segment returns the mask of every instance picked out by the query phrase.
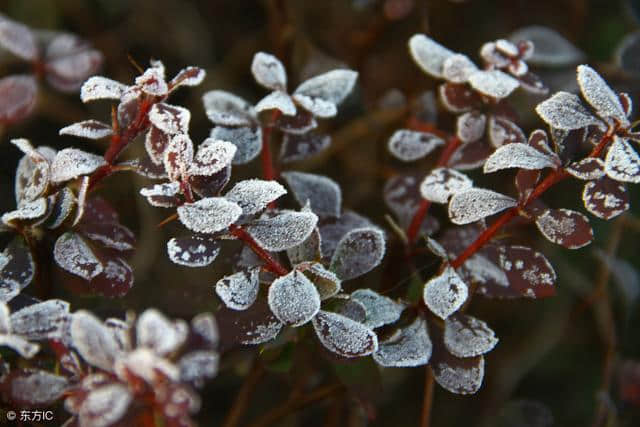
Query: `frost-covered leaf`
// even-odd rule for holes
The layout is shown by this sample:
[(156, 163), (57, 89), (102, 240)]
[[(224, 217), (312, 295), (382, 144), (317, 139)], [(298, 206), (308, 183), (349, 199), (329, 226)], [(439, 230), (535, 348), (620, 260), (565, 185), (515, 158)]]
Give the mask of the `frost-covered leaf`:
[(77, 149), (71, 148), (67, 148), (58, 152), (51, 165), (51, 180), (55, 183), (59, 183), (71, 180), (77, 178), (78, 176), (90, 174), (100, 167), (106, 164), (105, 160), (100, 156)]
[(282, 115), (276, 119), (275, 123), (276, 127), (286, 134), (300, 135), (304, 134), (317, 127), (317, 121), (311, 113), (302, 109), (297, 109), (297, 114), (294, 116), (290, 116)]
[(448, 212), (452, 222), (459, 225), (471, 223), (512, 207), (516, 205), (516, 200), (512, 198), (490, 190), (474, 188), (454, 194), (449, 203)]
[(65, 377), (53, 374), (42, 370), (26, 369), (13, 372), (11, 372), (9, 378), (5, 380), (8, 384), (10, 400), (14, 403), (28, 407), (35, 406), (45, 406), (53, 403), (60, 398), (70, 385), (68, 380)]
[(539, 170), (547, 167), (554, 168), (558, 166), (556, 159), (539, 151), (530, 145), (519, 143), (511, 143), (499, 147), (487, 160), (484, 166), (484, 173), (490, 173), (509, 168), (516, 168), (530, 170)]
[(465, 395), (476, 393), (481, 387), (484, 375), (484, 358), (481, 356), (461, 359), (453, 356), (442, 350), (433, 354), (431, 365), (435, 380), (443, 388), (453, 393)]
[(30, 250), (22, 237), (16, 237), (11, 241), (0, 255), (0, 301), (5, 302), (10, 300), (20, 293), (22, 289), (32, 282), (36, 269), (34, 260)]
[(478, 71), (477, 67), (466, 55), (456, 54), (446, 58), (442, 64), (442, 77), (446, 80), (452, 83), (466, 83), (472, 74)]
[(257, 157), (261, 151), (262, 147), (262, 132), (261, 127), (251, 127), (247, 126), (235, 127), (216, 126), (211, 130), (210, 137), (216, 140), (228, 141), (235, 145), (237, 149), (233, 159), (233, 164), (245, 164), (251, 161)]
[(522, 75), (518, 76), (521, 88), (530, 93), (537, 95), (548, 95), (549, 89), (538, 75), (531, 72), (529, 72)]
[(14, 221), (24, 221), (37, 220), (45, 216), (48, 212), (48, 206), (47, 199), (41, 197), (33, 201), (26, 203), (14, 210), (3, 214), (1, 218), (3, 223), (8, 225)]
[(498, 338), (495, 335), (494, 331), (490, 329), (486, 323), (474, 317), (465, 315), (453, 315), (445, 320), (444, 337), (444, 343), (446, 348), (452, 355), (463, 358), (479, 356), (492, 350), (498, 342)]
[(300, 134), (302, 135), (288, 133), (283, 136), (280, 154), (280, 160), (284, 163), (288, 163), (308, 159), (328, 148), (331, 143), (331, 139), (330, 135), (312, 133)]
[[(335, 105), (340, 104), (352, 90), (356, 82), (358, 76), (357, 72), (346, 69), (336, 69), (313, 77), (305, 81), (297, 87), (294, 93), (294, 97), (297, 101), (301, 97), (311, 99), (314, 103), (320, 100)], [(310, 109), (308, 110), (317, 115), (315, 112)]]
[(445, 60), (454, 55), (454, 53), (423, 34), (415, 34), (409, 41), (409, 50), (412, 57), (415, 62), (423, 71), (432, 76), (438, 78), (443, 78), (443, 67)]
[(179, 207), (177, 211), (180, 221), (189, 229), (196, 232), (205, 233), (214, 233), (225, 229), (236, 221), (242, 213), (242, 208), (235, 203), (230, 202), (221, 197), (204, 198), (193, 203), (187, 203)]
[(255, 121), (255, 113), (250, 104), (243, 99), (228, 92), (217, 90), (204, 93), (203, 99), (204, 107), (208, 118), (216, 125), (229, 126), (251, 126)]
[(339, 241), (331, 259), (330, 270), (334, 272), (342, 280), (349, 280), (360, 276), (368, 272), (381, 263), (385, 253), (385, 238), (383, 233), (379, 229), (371, 227), (353, 229), (345, 234)]
[(185, 342), (188, 333), (188, 329), (185, 323), (181, 320), (173, 322), (168, 319), (161, 313), (154, 309), (147, 309), (139, 317), (136, 324), (136, 331), (137, 343), (139, 347), (147, 347), (151, 349), (158, 355), (165, 355), (175, 351)]
[(11, 123), (22, 120), (31, 114), (36, 107), (38, 89), (36, 81), (34, 77), (25, 75), (13, 75), (0, 79), (0, 122), (7, 123)]
[(116, 256), (105, 259), (104, 263), (104, 271), (89, 282), (90, 289), (93, 293), (113, 298), (116, 297), (121, 297), (127, 294), (134, 284), (134, 278), (131, 266), (121, 258)]
[(512, 121), (504, 117), (500, 116), (492, 115), (489, 121), (488, 131), (489, 139), (492, 145), (497, 148), (510, 143), (526, 143), (527, 141), (524, 133), (519, 126)]
[(11, 314), (11, 318), (12, 332), (30, 340), (61, 339), (70, 320), (69, 307), (69, 303), (58, 299), (53, 299), (27, 306)]
[(582, 196), (585, 208), (591, 213), (601, 219), (608, 220), (618, 216), (630, 208), (630, 198), (625, 186), (626, 185), (606, 177), (603, 177), (599, 179), (590, 181), (585, 184)]
[(483, 165), (486, 160), (493, 151), (490, 145), (482, 139), (471, 143), (463, 144), (454, 151), (448, 162), (448, 166), (460, 170), (469, 170), (477, 168)]
[(317, 314), (320, 308), (320, 296), (314, 284), (302, 273), (294, 269), (292, 272), (273, 281), (269, 288), (268, 297), (268, 303), (273, 313), (282, 323), (296, 327), (305, 324)]
[(603, 118), (612, 118), (618, 121), (624, 126), (629, 124), (626, 113), (618, 96), (607, 84), (601, 76), (597, 72), (587, 65), (581, 65), (577, 67), (577, 80), (583, 96), (596, 111), (599, 116)]
[(188, 172), (190, 176), (211, 176), (222, 170), (231, 164), (237, 150), (236, 146), (230, 142), (219, 140), (215, 140), (211, 138), (207, 138), (199, 147), (194, 157), (193, 162), (189, 165)]
[(308, 201), (312, 211), (322, 218), (327, 217), (339, 217), (341, 212), (342, 196), (340, 187), (336, 182), (329, 178), (324, 176), (306, 173), (292, 171), (290, 172), (284, 172), (281, 174), (291, 189), (295, 198), (300, 205), (304, 206)]
[(201, 197), (218, 197), (230, 179), (231, 175), (231, 165), (229, 165), (211, 176), (189, 176), (189, 182), (193, 191)]
[(277, 336), (283, 325), (273, 314), (265, 298), (258, 298), (254, 304), (246, 310), (238, 311), (224, 307), (216, 313), (216, 318), (218, 323), (223, 345), (236, 344), (238, 343), (255, 345), (270, 341)]
[(414, 131), (405, 129), (401, 129), (394, 132), (388, 142), (388, 148), (390, 153), (395, 157), (400, 160), (407, 162), (415, 161), (424, 157), (431, 152), (437, 147), (443, 145), (444, 141), (439, 137), (431, 133)]
[(30, 359), (38, 353), (40, 346), (36, 344), (31, 343), (25, 339), (17, 335), (11, 334), (0, 334), (0, 347), (8, 347), (15, 351), (22, 357), (26, 359)]
[(436, 203), (447, 203), (450, 197), (460, 192), (466, 191), (472, 188), (473, 182), (465, 175), (452, 169), (446, 168), (435, 168), (424, 179), (420, 185), (420, 194), (426, 199)]
[(319, 229), (322, 239), (322, 254), (324, 258), (331, 259), (339, 242), (348, 232), (357, 228), (369, 227), (373, 227), (373, 224), (367, 219), (351, 211), (345, 211), (340, 217), (334, 220), (324, 221)]
[(153, 105), (148, 115), (150, 123), (163, 132), (170, 135), (174, 135), (182, 133), (188, 133), (189, 122), (191, 117), (191, 114), (189, 110), (179, 106), (171, 105), (161, 102)]
[(206, 345), (213, 348), (213, 347), (217, 346), (219, 339), (219, 330), (216, 319), (210, 312), (204, 312), (193, 317), (191, 321), (191, 328), (193, 333), (198, 337), (204, 341)]
[(351, 294), (351, 298), (359, 302), (364, 306), (366, 315), (364, 324), (373, 329), (392, 323), (398, 320), (404, 308), (404, 306), (385, 296), (381, 295), (370, 289), (358, 289)]
[(456, 122), (456, 136), (464, 143), (470, 143), (478, 140), (484, 136), (486, 123), (486, 116), (483, 114), (476, 111), (472, 111), (459, 115)]
[(536, 111), (543, 120), (551, 127), (562, 130), (572, 130), (584, 128), (591, 125), (598, 125), (600, 122), (582, 103), (580, 99), (577, 95), (566, 92), (558, 92), (551, 97), (536, 106)]
[(566, 171), (573, 176), (582, 180), (593, 180), (601, 178), (605, 175), (604, 168), (604, 162), (600, 158), (592, 157), (587, 157), (587, 158), (574, 162), (566, 167)]
[(167, 95), (168, 91), (168, 86), (165, 80), (164, 69), (157, 67), (150, 67), (140, 76), (136, 77), (135, 82), (138, 87), (145, 93), (152, 96), (159, 96), (159, 97)]
[(48, 44), (45, 54), (45, 69), (47, 82), (57, 90), (65, 92), (73, 92), (77, 91), (88, 77), (96, 73), (102, 64), (104, 59), (103, 55), (98, 51), (94, 49), (85, 41), (74, 35), (66, 33), (60, 33)]
[(91, 280), (101, 273), (105, 269), (102, 263), (96, 256), (93, 251), (79, 234), (72, 232), (66, 232), (57, 239), (54, 248), (54, 258), (57, 264), (65, 270), (86, 280)]
[(270, 110), (276, 109), (286, 116), (295, 116), (297, 111), (295, 104), (289, 95), (281, 91), (274, 91), (259, 101), (254, 108), (257, 113)]
[(180, 71), (169, 83), (169, 86), (173, 89), (182, 86), (187, 86), (191, 87), (200, 85), (206, 76), (205, 70), (199, 67), (189, 66)]
[(14, 139), (10, 141), (26, 154), (20, 160), (17, 167), (15, 177), (15, 184), (14, 188), (16, 201), (19, 206), (26, 202), (33, 201), (42, 195), (48, 186), (50, 179), (50, 161), (54, 159), (56, 154), (55, 150), (44, 146), (34, 149), (28, 140), (24, 139)]
[[(387, 206), (393, 213), (396, 217), (400, 226), (404, 228), (408, 227), (415, 213), (422, 201), (422, 197), (419, 190), (419, 185), (423, 178), (423, 174), (399, 174), (393, 176), (387, 180), (383, 189), (384, 200)], [(438, 225), (437, 221), (432, 216), (428, 216), (424, 222), (422, 227), (427, 227), (423, 234), (430, 234), (437, 229)]]
[(112, 130), (110, 126), (104, 123), (94, 120), (88, 120), (86, 121), (78, 122), (64, 128), (59, 131), (59, 135), (68, 135), (91, 139), (99, 139), (112, 135)]
[(310, 236), (298, 245), (291, 248), (287, 249), (287, 255), (292, 265), (294, 265), (306, 261), (314, 261), (322, 259), (321, 244), (321, 236), (317, 228), (309, 235)]
[(281, 211), (272, 217), (263, 218), (253, 221), (245, 226), (246, 231), (265, 249), (271, 251), (282, 251), (296, 246), (308, 238), (313, 231), (317, 223), (318, 218), (314, 213), (310, 212)]
[(457, 114), (469, 111), (478, 106), (482, 103), (480, 96), (467, 85), (463, 84), (446, 83), (438, 86), (438, 91), (441, 102), (448, 111)]
[(170, 137), (169, 142), (164, 150), (163, 159), (164, 168), (167, 173), (170, 180), (175, 182), (182, 180), (188, 176), (188, 170), (192, 164), (194, 153), (193, 143), (187, 134), (179, 134)]
[(178, 367), (180, 371), (180, 382), (192, 383), (197, 387), (203, 386), (206, 379), (212, 378), (218, 373), (219, 360), (219, 356), (215, 351), (201, 350), (196, 350), (188, 353), (181, 357), (178, 363)]
[(100, 76), (92, 76), (81, 86), (80, 97), (82, 102), (85, 103), (96, 100), (106, 99), (119, 100), (127, 88), (125, 84)]
[(534, 43), (535, 49), (532, 54), (528, 59), (528, 62), (535, 65), (560, 67), (577, 63), (584, 59), (584, 54), (579, 50), (570, 42), (556, 31), (550, 28), (536, 25), (522, 28), (511, 34), (510, 39), (515, 42), (523, 40), (528, 40)]
[(578, 212), (565, 209), (549, 209), (536, 218), (536, 224), (541, 233), (550, 241), (563, 246), (569, 249), (577, 249), (587, 245), (593, 240), (593, 232), (586, 216)]
[(34, 33), (25, 25), (7, 18), (3, 16), (0, 21), (0, 45), (5, 49), (9, 51), (13, 54), (25, 60), (34, 60), (39, 55), (39, 51)]
[(264, 52), (259, 52), (254, 55), (251, 67), (251, 71), (256, 81), (261, 85), (269, 89), (276, 90), (286, 90), (287, 78), (285, 68), (279, 59), (272, 55)]
[(78, 423), (83, 426), (106, 427), (110, 426), (121, 420), (133, 399), (133, 397), (128, 388), (124, 385), (116, 383), (111, 383), (97, 388), (91, 391), (84, 400), (78, 414)]
[(82, 310), (73, 314), (71, 322), (70, 332), (73, 346), (87, 363), (106, 371), (111, 372), (113, 369), (114, 360), (120, 355), (120, 350), (118, 344), (111, 331), (98, 319), (90, 313)]
[(332, 272), (328, 270), (319, 262), (313, 262), (306, 266), (302, 264), (305, 268), (299, 268), (302, 266), (297, 264), (296, 268), (303, 272), (314, 284), (320, 296), (320, 300), (324, 300), (333, 297), (341, 291), (341, 280)]
[(428, 363), (431, 357), (433, 345), (429, 336), (426, 320), (418, 316), (411, 324), (401, 329), (387, 340), (380, 342), (378, 350), (373, 355), (373, 359), (382, 366), (389, 367), (412, 367), (424, 365)]
[(186, 237), (173, 238), (167, 242), (167, 249), (170, 260), (177, 264), (190, 267), (203, 267), (212, 263), (217, 256), (220, 250), (220, 244), (215, 240), (200, 236), (190, 236)]
[(630, 144), (628, 140), (615, 136), (607, 154), (605, 160), (605, 172), (607, 176), (617, 181), (636, 183), (640, 183), (640, 157)]
[(287, 193), (286, 189), (276, 181), (268, 181), (257, 179), (248, 179), (236, 183), (233, 188), (226, 193), (224, 197), (228, 200), (235, 203), (241, 207), (244, 215), (249, 215), (258, 213), (267, 208), (268, 204), (274, 201), (283, 195)]
[(436, 315), (441, 318), (445, 319), (458, 310), (464, 303), (468, 296), (468, 287), (462, 280), (452, 267), (447, 266), (441, 274), (431, 279), (425, 284), (423, 292), (423, 299), (428, 308)]
[(129, 229), (119, 223), (111, 222), (84, 222), (78, 229), (84, 236), (93, 241), (98, 242), (108, 248), (123, 251), (132, 250), (135, 245), (135, 236)]
[(180, 184), (177, 182), (168, 182), (170, 183), (155, 184), (151, 187), (141, 188), (140, 193), (141, 195), (147, 198), (148, 202), (153, 206), (158, 207), (166, 207), (164, 208), (174, 207), (178, 205), (180, 201), (178, 195), (180, 191)]
[(339, 314), (323, 311), (319, 311), (312, 321), (316, 333), (319, 339), (324, 346), (333, 352), (345, 357), (361, 357), (374, 353), (378, 348), (378, 342), (376, 334), (370, 329), (362, 324)]
[(498, 257), (499, 264), (506, 274), (509, 282), (509, 288), (517, 294), (523, 296), (531, 298), (542, 298), (554, 295), (555, 291), (554, 285), (556, 278), (556, 273), (551, 265), (544, 255), (527, 247), (519, 246), (510, 246), (508, 247), (500, 247), (498, 251)]
[(233, 310), (245, 310), (251, 306), (256, 300), (259, 290), (259, 278), (260, 268), (252, 268), (245, 271), (240, 271), (222, 278), (216, 283), (215, 288), (216, 293), (227, 307)]
[(498, 70), (491, 70), (489, 71), (479, 71), (473, 74), (469, 77), (468, 81), (472, 88), (485, 95), (498, 99), (507, 98), (515, 89), (519, 87), (519, 81), (505, 73)]

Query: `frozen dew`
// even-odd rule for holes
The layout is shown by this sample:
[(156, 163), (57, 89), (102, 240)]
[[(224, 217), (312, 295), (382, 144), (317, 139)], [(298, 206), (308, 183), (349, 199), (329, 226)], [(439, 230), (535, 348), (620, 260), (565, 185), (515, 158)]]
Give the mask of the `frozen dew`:
[(12, 332), (30, 340), (61, 339), (70, 319), (69, 308), (69, 303), (56, 299), (52, 299), (25, 307), (11, 314)]
[(504, 117), (493, 115), (489, 118), (488, 132), (489, 140), (493, 146), (497, 148), (504, 145), (512, 143), (526, 143), (527, 141), (524, 133), (520, 127), (512, 121)]
[(424, 199), (437, 203), (447, 203), (450, 197), (455, 194), (469, 190), (473, 187), (473, 182), (465, 175), (452, 169), (446, 168), (435, 168), (424, 179), (420, 185), (420, 193)]
[(498, 342), (498, 338), (495, 335), (494, 331), (490, 329), (486, 323), (476, 318), (465, 315), (455, 315), (445, 319), (444, 340), (445, 347), (452, 355), (463, 358), (479, 356), (492, 350)]
[(454, 194), (449, 204), (448, 211), (450, 219), (454, 224), (461, 225), (474, 222), (512, 207), (516, 206), (516, 200), (512, 198), (490, 190), (475, 188)]
[(29, 369), (10, 373), (9, 385), (10, 389), (9, 394), (13, 403), (17, 403), (29, 406), (38, 405), (45, 406), (53, 403), (60, 398), (70, 385), (69, 382), (65, 377), (53, 374), (42, 370)]
[(186, 203), (178, 208), (177, 211), (180, 221), (190, 230), (201, 233), (214, 233), (225, 229), (236, 221), (242, 213), (242, 208), (235, 203), (227, 201), (225, 198), (219, 197), (204, 198), (194, 203)]
[(150, 348), (158, 355), (165, 355), (175, 351), (187, 340), (188, 328), (184, 322), (180, 320), (172, 322), (161, 313), (154, 309), (147, 309), (139, 317), (136, 324), (136, 334), (138, 346)]
[(18, 22), (14, 21), (2, 16), (0, 19), (0, 45), (13, 54), (25, 60), (35, 60), (39, 55), (39, 51), (34, 34), (28, 27)]
[(120, 354), (119, 346), (112, 332), (98, 319), (88, 312), (84, 311), (78, 311), (72, 315), (70, 331), (73, 346), (88, 364), (109, 372), (113, 372), (113, 365), (116, 359)]
[(550, 241), (570, 249), (577, 249), (588, 245), (593, 239), (593, 232), (586, 216), (578, 212), (565, 209), (548, 209), (541, 215), (536, 218), (536, 224), (541, 233)]
[(551, 265), (544, 255), (527, 247), (519, 246), (509, 246), (507, 247), (500, 247), (498, 253), (498, 261), (500, 266), (507, 276), (509, 283), (509, 288), (519, 295), (524, 297), (533, 298), (542, 298), (554, 295), (555, 291), (554, 285), (556, 278), (556, 273)]
[(24, 204), (17, 209), (3, 214), (1, 218), (4, 224), (9, 225), (14, 221), (23, 221), (36, 220), (45, 216), (48, 212), (48, 203), (46, 198), (41, 197), (33, 201)]
[(177, 264), (190, 267), (203, 267), (212, 263), (217, 256), (220, 250), (220, 244), (213, 239), (199, 236), (189, 236), (170, 239), (167, 243), (167, 250), (170, 260)]
[(640, 183), (640, 158), (628, 140), (615, 136), (607, 154), (605, 160), (605, 172), (607, 176), (617, 181), (635, 183)]
[(558, 92), (551, 97), (536, 106), (536, 112), (547, 124), (553, 128), (563, 130), (571, 130), (580, 129), (592, 125), (597, 125), (601, 123), (599, 119), (592, 114), (582, 103), (580, 99), (577, 95), (566, 92)]
[(177, 182), (168, 182), (170, 183), (155, 184), (151, 187), (142, 188), (140, 191), (141, 195), (147, 198), (148, 202), (153, 206), (158, 207), (163, 207), (168, 208), (177, 206), (179, 203), (179, 199), (178, 195), (180, 191), (180, 184)]
[(278, 110), (283, 114), (289, 116), (295, 116), (297, 112), (296, 106), (290, 96), (284, 92), (280, 91), (274, 91), (259, 101), (254, 108), (257, 113), (274, 109)]
[(324, 311), (319, 311), (312, 321), (316, 333), (320, 341), (327, 349), (344, 357), (359, 357), (366, 356), (375, 352), (378, 350), (378, 340), (376, 334), (369, 328), (362, 324), (340, 314)]
[(189, 175), (204, 176), (211, 176), (227, 167), (231, 164), (237, 150), (236, 146), (229, 142), (208, 138), (199, 146), (193, 161), (189, 166), (188, 171)]
[(318, 154), (328, 148), (331, 143), (331, 139), (330, 135), (312, 133), (308, 133), (300, 135), (288, 133), (283, 136), (280, 153), (280, 158), (281, 162), (286, 163), (305, 160)]
[(630, 208), (630, 197), (624, 184), (605, 177), (585, 183), (582, 195), (585, 208), (591, 213), (597, 217), (606, 220), (614, 218), (621, 214)]
[(566, 167), (566, 171), (573, 176), (582, 180), (593, 180), (601, 178), (605, 175), (604, 169), (604, 162), (599, 158), (589, 157), (572, 163)]
[(360, 276), (370, 271), (381, 263), (385, 253), (385, 237), (382, 231), (373, 227), (353, 229), (344, 235), (339, 241), (331, 259), (330, 269), (343, 281), (352, 279)]
[(486, 119), (485, 115), (475, 111), (459, 114), (456, 123), (456, 135), (462, 143), (468, 143), (476, 141), (483, 137), (485, 133)]
[(312, 211), (322, 218), (327, 217), (339, 217), (341, 212), (342, 196), (341, 190), (338, 184), (330, 178), (324, 176), (306, 173), (292, 171), (282, 173), (282, 176), (286, 181), (298, 203), (303, 206), (309, 201)]
[(251, 71), (256, 81), (261, 85), (269, 89), (276, 90), (286, 90), (287, 78), (285, 68), (279, 59), (272, 55), (264, 52), (259, 52), (254, 55), (251, 67)]
[(466, 55), (458, 54), (447, 57), (442, 64), (442, 77), (446, 80), (452, 83), (466, 83), (472, 74), (478, 71), (477, 67)]
[(87, 223), (86, 222), (79, 227), (79, 231), (87, 238), (93, 241), (101, 243), (103, 246), (120, 251), (125, 251), (134, 249), (135, 243), (135, 236), (128, 228), (118, 223), (96, 222)]
[(0, 79), (0, 122), (5, 123), (11, 123), (22, 120), (31, 114), (34, 110), (36, 106), (38, 90), (37, 82), (33, 76), (25, 75), (12, 75)]
[(385, 296), (381, 295), (370, 289), (358, 289), (351, 294), (351, 298), (359, 302), (364, 306), (366, 315), (364, 324), (373, 329), (392, 323), (398, 320), (405, 306)]
[(321, 247), (321, 236), (319, 230), (315, 228), (308, 238), (299, 244), (293, 247), (287, 249), (287, 255), (292, 265), (294, 265), (306, 261), (320, 260), (322, 258)]
[(215, 288), (216, 293), (227, 307), (233, 310), (245, 310), (251, 306), (256, 300), (260, 287), (259, 278), (260, 268), (252, 268), (245, 271), (240, 271), (228, 276), (225, 276), (216, 283)]
[(432, 76), (438, 78), (443, 78), (443, 67), (445, 60), (453, 56), (454, 53), (428, 37), (422, 34), (415, 34), (409, 41), (409, 50), (412, 57), (415, 62), (423, 71)]
[(577, 67), (577, 79), (582, 95), (587, 101), (596, 111), (599, 116), (603, 118), (613, 118), (625, 126), (629, 124), (626, 113), (619, 98), (596, 71), (587, 65), (581, 65)]
[(514, 168), (530, 170), (537, 170), (545, 168), (556, 168), (558, 165), (556, 159), (546, 154), (527, 144), (517, 143), (512, 143), (506, 145), (500, 146), (487, 160), (484, 165), (484, 173), (490, 173), (509, 168)]
[(481, 387), (484, 375), (484, 358), (481, 356), (470, 358), (460, 359), (450, 355), (446, 355), (438, 360), (432, 360), (431, 366), (433, 371), (436, 382), (445, 389), (453, 393), (465, 395), (476, 393)]
[(200, 85), (206, 76), (205, 70), (199, 67), (189, 66), (180, 71), (169, 83), (170, 87), (174, 89), (181, 86), (187, 86), (192, 87)]
[(161, 97), (167, 95), (169, 89), (165, 80), (164, 69), (154, 66), (149, 68), (141, 75), (135, 78), (135, 84), (145, 93), (152, 96), (157, 96)]
[(197, 387), (202, 387), (206, 379), (212, 378), (218, 373), (219, 360), (219, 356), (216, 352), (207, 350), (196, 350), (188, 353), (181, 357), (178, 363), (178, 367), (180, 372), (180, 382), (192, 383)]
[(235, 203), (241, 207), (244, 215), (250, 215), (258, 213), (267, 208), (270, 203), (287, 193), (286, 189), (276, 181), (269, 181), (257, 179), (250, 179), (241, 181), (235, 184), (233, 188), (226, 193), (224, 197), (228, 200)]
[(314, 213), (310, 212), (281, 211), (274, 216), (262, 218), (251, 222), (245, 226), (246, 231), (265, 249), (271, 251), (280, 251), (288, 249), (298, 245), (307, 239), (317, 225), (318, 218)]
[(491, 70), (489, 71), (479, 71), (473, 74), (469, 77), (468, 81), (472, 88), (483, 94), (496, 99), (503, 99), (510, 95), (515, 89), (519, 87), (519, 81), (505, 73), (498, 70)]
[(255, 113), (252, 107), (248, 102), (241, 98), (228, 92), (217, 90), (206, 92), (202, 98), (207, 116), (214, 124), (224, 126), (249, 126), (255, 123)]
[(445, 319), (458, 310), (464, 303), (468, 296), (468, 288), (452, 267), (447, 266), (441, 274), (431, 279), (425, 284), (423, 292), (423, 299), (428, 308), (436, 315), (441, 318)]
[(128, 388), (124, 385), (115, 383), (105, 385), (101, 386), (91, 391), (84, 400), (78, 414), (78, 423), (83, 426), (102, 427), (107, 427), (112, 425), (121, 420), (125, 414), (133, 398)]
[(244, 164), (248, 163), (257, 157), (261, 151), (262, 147), (262, 132), (261, 127), (251, 127), (247, 126), (237, 127), (232, 127), (216, 126), (211, 130), (210, 137), (216, 140), (228, 141), (235, 145), (237, 149), (232, 162), (234, 164)]
[(66, 232), (57, 239), (54, 248), (54, 258), (57, 264), (65, 270), (86, 280), (91, 280), (103, 272), (104, 268), (103, 264), (96, 256), (93, 251), (79, 234), (72, 232)]
[(482, 102), (480, 96), (467, 85), (463, 84), (446, 83), (440, 85), (438, 88), (439, 97), (445, 109), (450, 112), (458, 114), (470, 111), (476, 107), (480, 106)]
[(398, 159), (407, 162), (415, 161), (424, 157), (430, 153), (436, 148), (444, 144), (444, 141), (439, 137), (431, 133), (414, 131), (405, 129), (401, 129), (394, 132), (388, 142), (388, 149), (391, 154)]
[(55, 183), (62, 183), (76, 178), (82, 175), (90, 174), (100, 167), (106, 164), (105, 160), (100, 156), (77, 149), (71, 148), (67, 148), (58, 152), (51, 165), (51, 180)]
[(191, 114), (189, 110), (182, 107), (168, 104), (160, 102), (153, 105), (148, 115), (151, 124), (166, 134), (174, 135), (182, 133), (187, 133), (188, 131)]
[(85, 103), (97, 100), (107, 99), (116, 100), (120, 100), (127, 87), (121, 83), (102, 76), (92, 76), (82, 86), (80, 92), (80, 97), (82, 102)]
[(559, 67), (577, 63), (584, 58), (584, 53), (579, 50), (570, 42), (560, 34), (551, 28), (536, 25), (522, 28), (511, 34), (510, 38), (514, 43), (523, 40), (530, 40), (536, 48), (528, 59), (528, 62), (535, 65)]
[(321, 302), (319, 293), (313, 283), (301, 272), (294, 270), (292, 272), (273, 281), (268, 292), (268, 303), (273, 313), (282, 323), (296, 327), (304, 324), (311, 320), (319, 311)]
[(399, 333), (395, 334), (387, 340), (380, 342), (378, 350), (372, 355), (375, 362), (382, 366), (389, 367), (412, 367), (426, 365), (429, 361), (431, 357), (433, 346), (429, 335), (426, 321), (422, 318), (418, 316), (411, 324), (399, 330)]
[(100, 139), (111, 135), (113, 132), (110, 126), (104, 123), (94, 120), (88, 120), (86, 121), (78, 122), (64, 128), (59, 131), (59, 135), (68, 135), (91, 139)]
[(337, 113), (337, 105), (321, 98), (315, 98), (301, 94), (294, 94), (293, 98), (298, 105), (315, 116), (321, 118), (329, 118), (334, 117)]
[[(323, 265), (318, 262), (312, 262), (303, 272), (314, 284), (320, 296), (321, 300), (324, 300), (332, 297), (339, 293), (341, 289), (341, 280), (332, 272), (326, 269)], [(300, 268), (299, 264), (296, 268)]]
[(346, 69), (336, 69), (313, 77), (305, 81), (297, 87), (294, 93), (294, 97), (299, 96), (316, 100), (320, 100), (335, 105), (340, 104), (352, 90), (358, 77), (358, 73), (354, 71)]

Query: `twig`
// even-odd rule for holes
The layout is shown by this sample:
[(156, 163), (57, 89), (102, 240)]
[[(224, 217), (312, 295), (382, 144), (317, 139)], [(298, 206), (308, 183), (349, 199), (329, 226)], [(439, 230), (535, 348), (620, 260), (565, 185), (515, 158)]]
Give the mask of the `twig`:
[(426, 365), (425, 370), (425, 377), (424, 392), (420, 427), (430, 427), (431, 413), (433, 401), (434, 389), (434, 378), (433, 373), (430, 367)]
[(241, 388), (236, 397), (227, 415), (223, 424), (223, 427), (236, 427), (241, 420), (249, 404), (250, 398), (259, 382), (265, 373), (264, 368), (258, 357), (256, 357), (248, 374), (243, 383)]
[(229, 228), (230, 233), (247, 244), (253, 252), (266, 262), (265, 268), (274, 273), (280, 276), (288, 275), (288, 270), (284, 267), (267, 251), (258, 244), (252, 236), (241, 227), (234, 224), (232, 224)]

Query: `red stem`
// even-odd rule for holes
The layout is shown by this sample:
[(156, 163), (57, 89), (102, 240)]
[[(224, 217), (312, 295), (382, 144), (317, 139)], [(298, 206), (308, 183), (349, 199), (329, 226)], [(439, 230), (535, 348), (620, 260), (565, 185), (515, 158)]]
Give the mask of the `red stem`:
[(280, 110), (274, 109), (268, 123), (262, 129), (262, 148), (261, 155), (263, 174), (264, 180), (275, 180), (277, 177), (277, 172), (274, 166), (271, 149), (271, 137), (275, 122), (281, 114)]
[(246, 230), (239, 226), (232, 224), (229, 228), (230, 233), (247, 244), (254, 252), (257, 255), (266, 262), (266, 269), (277, 275), (282, 276), (288, 274), (288, 270), (284, 267), (267, 251), (260, 246)]

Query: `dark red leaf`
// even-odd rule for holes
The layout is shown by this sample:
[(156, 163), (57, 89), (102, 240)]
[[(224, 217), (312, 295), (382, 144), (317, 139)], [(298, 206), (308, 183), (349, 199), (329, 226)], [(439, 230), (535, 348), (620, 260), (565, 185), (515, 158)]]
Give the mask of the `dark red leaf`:
[(449, 167), (461, 170), (467, 170), (476, 168), (482, 166), (486, 160), (491, 155), (492, 150), (485, 140), (483, 139), (470, 143), (461, 145), (452, 155), (449, 160), (448, 165)]
[(329, 135), (310, 133), (300, 135), (292, 134), (285, 134), (282, 141), (280, 156), (280, 160), (284, 163), (286, 163), (303, 160), (313, 157), (327, 148), (328, 148), (331, 143), (331, 138)]
[(624, 184), (606, 177), (603, 177), (597, 180), (590, 181), (585, 184), (582, 197), (586, 209), (594, 215), (602, 219), (609, 220), (621, 214), (630, 208), (630, 204), (629, 195)]
[(447, 110), (454, 113), (463, 113), (480, 106), (482, 102), (479, 96), (465, 84), (446, 83), (439, 86), (439, 93), (441, 101)]
[(37, 84), (33, 77), (25, 75), (16, 75), (0, 79), (0, 122), (9, 123), (21, 120), (31, 114), (35, 107), (37, 96)]
[(593, 232), (586, 216), (578, 212), (565, 209), (548, 209), (536, 218), (536, 224), (541, 233), (550, 241), (570, 249), (577, 249), (588, 245), (593, 239)]

